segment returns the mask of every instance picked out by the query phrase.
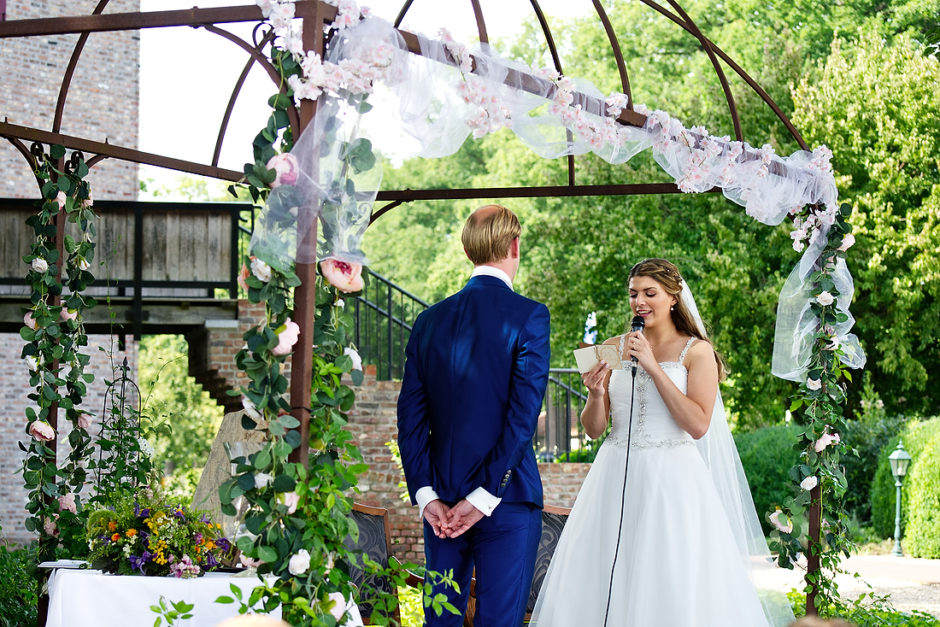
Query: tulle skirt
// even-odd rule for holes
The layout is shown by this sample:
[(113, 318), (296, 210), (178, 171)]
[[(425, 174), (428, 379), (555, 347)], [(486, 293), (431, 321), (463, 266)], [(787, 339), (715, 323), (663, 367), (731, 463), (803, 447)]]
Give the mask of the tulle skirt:
[(607, 624), (611, 627), (764, 627), (768, 624), (744, 560), (738, 551), (727, 520), (705, 464), (694, 445), (634, 448), (630, 459), (622, 526), (620, 522), (626, 448), (609, 442), (602, 447), (583, 484), (543, 582), (531, 624), (541, 627), (603, 627), (619, 528), (620, 540), (613, 576)]

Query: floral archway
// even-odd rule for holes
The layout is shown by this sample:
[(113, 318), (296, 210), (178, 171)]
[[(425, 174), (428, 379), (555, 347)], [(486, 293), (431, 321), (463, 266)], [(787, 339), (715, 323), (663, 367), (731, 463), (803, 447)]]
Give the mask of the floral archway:
[[(238, 545), (248, 560), (282, 579), (257, 593), (266, 606), (290, 600), (311, 621), (330, 613), (351, 593), (347, 580), (335, 574), (332, 556), (344, 555), (340, 540), (352, 529), (330, 512), (348, 513), (347, 487), (354, 486), (361, 459), (342, 428), (355, 397), (340, 376), (356, 369), (341, 292), (356, 292), (365, 255), (360, 246), (382, 179), (374, 151), (380, 138), (366, 124), (380, 106), (395, 111), (395, 123), (413, 142), (414, 155), (430, 158), (450, 154), (472, 133), (476, 138), (506, 127), (545, 159), (591, 152), (611, 163), (623, 163), (647, 148), (684, 193), (720, 190), (759, 222), (772, 225), (791, 218), (793, 247), (801, 255), (780, 295), (773, 374), (800, 383), (792, 408), (802, 426), (800, 459), (794, 466), (795, 495), (769, 516), (775, 528), (771, 540), (780, 564), (788, 567), (803, 552), (810, 558), (808, 603), (813, 610), (816, 594), (835, 595), (831, 580), (819, 567), (833, 574), (846, 544), (839, 500), (846, 487), (837, 460), (848, 449), (840, 440), (847, 369), (863, 367), (865, 358), (851, 330), (852, 281), (844, 258), (853, 241), (847, 206), (839, 206), (827, 148), (780, 157), (767, 145), (760, 148), (685, 126), (664, 112), (647, 110), (622, 92), (605, 97), (589, 83), (548, 70), (528, 68), (499, 57), (488, 45), (472, 51), (443, 32), (437, 41), (403, 34), (349, 0), (341, 0), (335, 9), (319, 2), (259, 0), (261, 14), (271, 26), (271, 67), (276, 70), (282, 90), (271, 98), (272, 115), (253, 143), (255, 161), (237, 176), (263, 211), (242, 276), (250, 301), (267, 303), (266, 319), (249, 331), (235, 360), (251, 381), (243, 390), (247, 427), (265, 429), (268, 442), (258, 454), (236, 459), (237, 475), (220, 489), (223, 506), (231, 513), (238, 498), (249, 501), (248, 535)], [(58, 256), (52, 253), (56, 237), (46, 226), (61, 211), (87, 223), (92, 220), (90, 192), (80, 179), (88, 169), (80, 155), (69, 169), (61, 165), (65, 151), (53, 147), (48, 156), (33, 155), (48, 180), (28, 279), (46, 285)], [(49, 338), (53, 326), (81, 334), (81, 303), (57, 303), (53, 288), (36, 305), (23, 337), (36, 348), (39, 387), (64, 355)], [(58, 500), (41, 497), (44, 481), (36, 483), (34, 527), (45, 538), (57, 530), (47, 524), (72, 508), (78, 485), (71, 476), (50, 485)], [(29, 416), (28, 429), (36, 443), (28, 459), (46, 460), (59, 397), (42, 405), (45, 413)], [(67, 252), (78, 295), (94, 251), (90, 238)], [(823, 503), (833, 503), (825, 542), (821, 537)], [(76, 410), (66, 416), (82, 432), (82, 413)], [(289, 357), (293, 365), (290, 385), (280, 370)], [(328, 46), (316, 26), (330, 24)], [(326, 281), (317, 281), (317, 266)]]

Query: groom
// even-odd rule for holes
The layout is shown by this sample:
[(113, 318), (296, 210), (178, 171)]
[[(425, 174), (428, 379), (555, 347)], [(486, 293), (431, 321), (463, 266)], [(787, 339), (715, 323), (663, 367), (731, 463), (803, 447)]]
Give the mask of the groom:
[[(521, 226), (515, 214), (500, 205), (487, 205), (476, 210), (467, 220), (461, 238), (466, 254), (476, 267), (464, 289), (424, 311), (417, 317), (406, 350), (406, 363), (398, 406), (399, 445), (409, 493), (424, 520), (426, 569), (442, 573), (452, 570), (461, 594), (450, 588), (442, 589), (462, 614), (466, 611), (471, 576), (476, 572), (476, 627), (522, 625), (541, 531), (542, 488), (532, 444), (549, 371), (549, 313), (546, 306), (512, 292), (512, 281), (519, 267)], [(462, 625), (461, 618), (445, 612), (440, 618), (427, 608), (426, 625), (437, 627)]]

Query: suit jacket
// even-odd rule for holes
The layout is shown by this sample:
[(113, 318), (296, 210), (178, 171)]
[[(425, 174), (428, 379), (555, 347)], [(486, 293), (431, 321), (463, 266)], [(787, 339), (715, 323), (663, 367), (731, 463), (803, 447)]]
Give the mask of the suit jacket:
[(430, 485), (444, 502), (458, 502), (479, 486), (507, 502), (526, 502), (542, 507), (542, 488), (532, 443), (548, 378), (550, 316), (546, 306), (517, 294), (497, 277), (475, 275), (462, 290), (418, 315), (406, 349), (406, 361), (398, 407), (399, 445), (409, 493), (414, 504), (416, 490)]

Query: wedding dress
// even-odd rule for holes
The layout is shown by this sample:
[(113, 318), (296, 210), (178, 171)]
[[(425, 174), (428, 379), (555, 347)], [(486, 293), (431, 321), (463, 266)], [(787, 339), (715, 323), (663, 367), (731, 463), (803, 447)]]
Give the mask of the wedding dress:
[[(764, 537), (743, 539), (726, 512), (725, 486), (715, 485), (705, 449), (675, 423), (649, 374), (639, 365), (636, 375), (630, 454), (625, 493), (624, 482), (630, 410), (634, 390), (629, 360), (623, 369), (613, 369), (608, 386), (613, 426), (584, 481), (544, 579), (531, 624), (541, 627), (603, 627), (613, 566), (613, 576), (607, 625), (613, 627), (758, 627), (785, 625), (794, 619), (784, 599), (759, 596), (749, 574), (756, 562), (766, 567), (766, 560), (751, 556), (750, 543), (769, 555)], [(687, 371), (682, 362), (695, 339), (690, 339), (676, 361), (660, 362), (660, 366), (684, 394), (687, 388)], [(749, 504), (751, 524), (758, 523), (749, 493), (741, 500)], [(713, 417), (709, 432), (725, 425), (723, 415)], [(621, 500), (625, 502), (621, 525)]]

